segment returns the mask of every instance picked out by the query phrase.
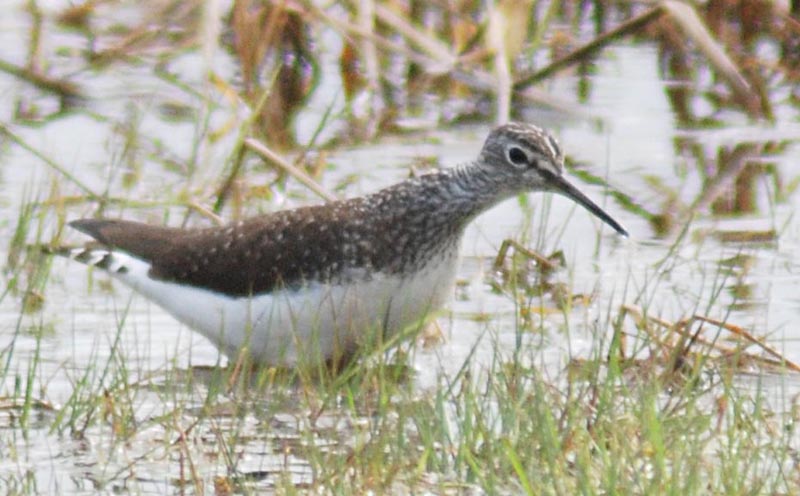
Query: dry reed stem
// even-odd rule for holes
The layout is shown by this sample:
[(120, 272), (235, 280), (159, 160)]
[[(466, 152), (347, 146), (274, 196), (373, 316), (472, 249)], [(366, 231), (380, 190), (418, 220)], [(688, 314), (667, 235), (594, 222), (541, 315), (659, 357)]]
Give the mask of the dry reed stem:
[(425, 67), (427, 72), (431, 74), (443, 74), (447, 69), (438, 66), (436, 61), (405, 46), (394, 42), (373, 32), (365, 31), (359, 26), (352, 23), (346, 20), (339, 19), (318, 8), (313, 8), (310, 13), (325, 22), (344, 37), (348, 35), (372, 40), (375, 44), (392, 52), (400, 54), (407, 57), (413, 62)]
[(337, 201), (338, 198), (326, 190), (312, 178), (288, 162), (279, 155), (257, 140), (253, 138), (245, 138), (244, 145), (266, 159), (272, 162), (307, 187), (316, 194), (326, 201), (330, 202)]
[(692, 319), (697, 320), (721, 327), (738, 336), (740, 336), (760, 348), (780, 361), (793, 370), (800, 372), (800, 367), (788, 359), (772, 347), (763, 342), (741, 327), (733, 324), (708, 317), (700, 315), (694, 315)]
[(714, 38), (708, 30), (692, 6), (675, 0), (662, 0), (659, 5), (667, 12), (683, 33), (695, 43), (700, 52), (704, 54), (718, 75), (725, 79), (739, 102), (752, 116), (760, 117), (763, 113), (759, 98), (734, 62), (729, 57), (722, 46)]
[(508, 122), (510, 118), (513, 80), (511, 62), (512, 55), (505, 36), (509, 21), (500, 7), (496, 4), (490, 13), (489, 28), (487, 34), (487, 45), (494, 54), (494, 62), (493, 67), (494, 71), (496, 103), (495, 108), (495, 124), (499, 125)]
[(663, 14), (662, 6), (657, 6), (621, 24), (610, 31), (599, 36), (564, 56), (554, 61), (542, 69), (520, 79), (514, 85), (514, 90), (519, 91), (554, 74), (570, 65), (583, 61), (587, 57), (614, 41), (626, 35), (634, 32), (657, 19)]
[(391, 9), (379, 3), (375, 5), (375, 13), (377, 18), (395, 30), (413, 44), (433, 58), (449, 68), (453, 67), (457, 63), (458, 59), (445, 44), (438, 40), (421, 32), (414, 26), (404, 18), (398, 15)]
[[(741, 327), (716, 319), (696, 314), (686, 319), (682, 319), (674, 323), (660, 318), (649, 316), (645, 317), (642, 309), (637, 306), (625, 304), (620, 309), (623, 315), (631, 315), (637, 319), (637, 327), (643, 330), (658, 343), (669, 346), (674, 349), (674, 345), (654, 334), (645, 323), (652, 323), (691, 340), (690, 343), (696, 342), (715, 350), (726, 356), (740, 355), (759, 363), (772, 366), (778, 365), (800, 373), (800, 366), (789, 360), (773, 348), (763, 343)], [(699, 335), (701, 328), (695, 334), (687, 330), (696, 321), (709, 323), (738, 336), (759, 347), (775, 359), (759, 356), (747, 351), (743, 348), (734, 348), (722, 345), (715, 341), (710, 341)]]
[(194, 200), (190, 200), (187, 204), (189, 208), (197, 212), (203, 216), (209, 219), (213, 222), (218, 226), (224, 225), (225, 222), (223, 218), (204, 206)]
[(546, 257), (533, 250), (527, 248), (515, 240), (511, 239), (505, 239), (502, 243), (494, 262), (493, 266), (495, 270), (502, 268), (504, 262), (508, 254), (509, 249), (513, 247), (518, 252), (530, 259), (532, 259), (541, 266), (542, 270), (547, 271), (551, 271), (556, 269), (556, 265)]
[(0, 71), (4, 72), (31, 84), (37, 88), (43, 91), (55, 94), (61, 98), (68, 101), (85, 99), (85, 95), (83, 95), (76, 84), (64, 79), (51, 77), (42, 74), (34, 70), (17, 66), (9, 62), (0, 59)]
[[(371, 137), (377, 134), (380, 117), (379, 109), (381, 108), (380, 87), (381, 76), (379, 55), (375, 41), (370, 37), (361, 37), (360, 42), (360, 48), (363, 59), (367, 85), (366, 89), (369, 100), (367, 107), (366, 135)], [(375, 33), (376, 11), (377, 7), (375, 0), (362, 0), (358, 1), (357, 24), (363, 32)]]
[(728, 194), (751, 158), (758, 153), (760, 145), (749, 143), (737, 145), (724, 163), (717, 163), (718, 169), (721, 168), (713, 178), (705, 184), (702, 190), (689, 209), (690, 214), (704, 209), (710, 205), (718, 198), (723, 195)]

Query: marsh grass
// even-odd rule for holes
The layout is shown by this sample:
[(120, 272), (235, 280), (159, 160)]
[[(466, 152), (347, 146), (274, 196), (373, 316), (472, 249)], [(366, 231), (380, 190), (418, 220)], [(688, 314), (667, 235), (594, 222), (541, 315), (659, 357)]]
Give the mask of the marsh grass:
[[(120, 345), (128, 310), (124, 307), (112, 336), (110, 353), (96, 350), (90, 362), (69, 373), (72, 390), (64, 405), (48, 408), (38, 365), (39, 347), (15, 380), (17, 391), (1, 405), (7, 421), (0, 433), (30, 436), (32, 431), (48, 432), (52, 441), (80, 440), (93, 446), (79, 455), (91, 467), (84, 476), (98, 490), (198, 492), (255, 494), (265, 490), (288, 494), (306, 491), (343, 494), (374, 493), (601, 494), (688, 494), (791, 493), (797, 487), (795, 419), (770, 403), (767, 390), (738, 388), (735, 379), (740, 371), (735, 362), (715, 360), (710, 353), (694, 357), (692, 366), (672, 370), (673, 361), (656, 358), (665, 352), (664, 343), (644, 334), (639, 347), (621, 352), (624, 310), (608, 309), (603, 320), (596, 321), (591, 355), (565, 369), (542, 366), (547, 349), (522, 344), (513, 351), (490, 339), (476, 343), (474, 348), (491, 346), (488, 362), (470, 354), (453, 375), (441, 375), (436, 385), (422, 390), (415, 385), (414, 372), (403, 366), (422, 351), (377, 353), (334, 376), (312, 376), (290, 371), (251, 369), (246, 363), (189, 368), (166, 364), (163, 370), (142, 370), (137, 357)], [(2, 488), (22, 495), (46, 489), (25, 470), (5, 471)], [(510, 287), (507, 294), (522, 306), (531, 300), (523, 288)], [(524, 324), (523, 312), (517, 311), (516, 325), (520, 333), (539, 332)], [(30, 418), (41, 411), (45, 420), (32, 424)], [(609, 340), (605, 329), (610, 326), (619, 330)]]

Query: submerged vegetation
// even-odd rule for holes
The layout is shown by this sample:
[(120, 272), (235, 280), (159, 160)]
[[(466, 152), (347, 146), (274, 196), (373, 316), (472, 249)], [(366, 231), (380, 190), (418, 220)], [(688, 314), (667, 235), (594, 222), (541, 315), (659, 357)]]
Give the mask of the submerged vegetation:
[[(8, 8), (0, 75), (5, 101), (0, 120), (6, 262), (0, 316), (0, 493), (13, 494), (113, 492), (227, 494), (283, 493), (402, 494), (792, 494), (798, 492), (798, 354), (790, 350), (798, 316), (775, 312), (775, 305), (797, 304), (782, 292), (793, 285), (798, 231), (793, 208), (800, 136), (800, 2), (712, 1), (697, 5), (669, 0), (654, 3), (549, 1), (325, 2), (182, 0), (47, 2), (28, 0)], [(417, 172), (460, 150), (450, 131), (510, 119), (530, 120), (555, 128), (583, 127), (606, 138), (629, 119), (623, 151), (594, 146), (592, 160), (569, 158), (570, 174), (607, 191), (613, 207), (624, 214), (639, 245), (631, 247), (591, 231), (570, 242), (565, 219), (548, 220), (549, 202), (534, 209), (524, 197), (513, 207), (527, 216), (520, 234), (477, 257), (477, 280), (460, 280), (444, 344), (435, 330), (413, 342), (368, 357), (338, 375), (313, 376), (291, 371), (251, 370), (245, 360), (229, 364), (140, 301), (45, 255), (48, 247), (78, 242), (63, 226), (80, 215), (120, 216), (173, 225), (200, 226), (306, 202), (360, 193), (356, 183), (388, 163)], [(651, 50), (667, 111), (656, 113), (641, 100), (639, 115), (595, 111), (598, 88), (616, 86), (639, 97), (635, 80), (601, 81), (626, 46)], [(603, 168), (667, 128), (650, 124), (669, 119), (669, 154), (631, 160), (611, 174)], [(364, 170), (344, 167), (357, 150), (365, 150)]]

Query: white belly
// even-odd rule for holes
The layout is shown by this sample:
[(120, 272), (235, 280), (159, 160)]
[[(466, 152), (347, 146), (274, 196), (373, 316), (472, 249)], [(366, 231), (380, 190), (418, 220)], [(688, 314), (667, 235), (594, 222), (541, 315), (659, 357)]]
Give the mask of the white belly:
[(114, 253), (115, 262), (126, 268), (126, 272), (111, 272), (113, 276), (159, 305), (183, 323), (211, 340), (220, 350), (234, 360), (245, 346), (254, 361), (264, 365), (293, 367), (305, 363), (312, 364), (351, 353), (360, 347), (373, 345), (394, 334), (422, 321), (428, 315), (442, 306), (449, 297), (457, 268), (457, 253), (453, 253), (402, 281), (398, 276), (375, 273), (369, 280), (343, 285), (314, 284), (299, 290), (282, 290), (261, 296), (233, 298), (209, 291), (152, 279), (148, 276), (149, 264), (123, 253)]

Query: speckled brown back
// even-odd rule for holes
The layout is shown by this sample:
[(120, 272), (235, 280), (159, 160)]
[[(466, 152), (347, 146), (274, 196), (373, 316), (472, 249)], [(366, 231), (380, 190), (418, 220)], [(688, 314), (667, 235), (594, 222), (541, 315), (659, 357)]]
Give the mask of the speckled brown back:
[(355, 250), (347, 244), (348, 232), (352, 230), (353, 217), (348, 217), (345, 212), (358, 217), (358, 208), (342, 206), (338, 208), (308, 207), (257, 217), (225, 227), (190, 230), (156, 227), (134, 222), (114, 220), (84, 220), (73, 222), (72, 226), (90, 235), (107, 246), (125, 251), (152, 264), (150, 275), (158, 279), (201, 287), (234, 296), (246, 296), (270, 291), (280, 286), (295, 286), (311, 280), (326, 281), (340, 276), (344, 261), (349, 257), (351, 265), (368, 263), (364, 258), (366, 250)]

